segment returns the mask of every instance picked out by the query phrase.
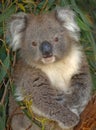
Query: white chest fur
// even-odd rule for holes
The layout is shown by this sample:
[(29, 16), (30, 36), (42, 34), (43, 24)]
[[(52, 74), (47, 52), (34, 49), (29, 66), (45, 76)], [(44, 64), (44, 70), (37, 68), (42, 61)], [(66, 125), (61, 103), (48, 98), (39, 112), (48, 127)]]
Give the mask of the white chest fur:
[(65, 58), (60, 61), (55, 63), (42, 66), (39, 66), (39, 67), (48, 77), (53, 87), (57, 87), (55, 88), (65, 91), (67, 91), (70, 85), (70, 81), (73, 75), (77, 73), (78, 73), (80, 66), (82, 57), (82, 53), (80, 48), (75, 48), (77, 47), (73, 48), (71, 52), (70, 53), (67, 58)]

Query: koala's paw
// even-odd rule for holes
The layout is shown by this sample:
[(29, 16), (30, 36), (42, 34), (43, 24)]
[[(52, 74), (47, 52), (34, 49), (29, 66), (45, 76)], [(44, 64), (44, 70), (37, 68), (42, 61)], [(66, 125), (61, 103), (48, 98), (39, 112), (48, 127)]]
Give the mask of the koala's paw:
[(79, 118), (80, 120), (79, 116), (78, 116), (75, 114), (71, 112), (69, 114), (65, 115), (64, 113), (64, 116), (62, 112), (62, 115), (59, 121), (58, 120), (58, 124), (61, 128), (66, 129), (72, 128), (76, 126), (79, 122)]

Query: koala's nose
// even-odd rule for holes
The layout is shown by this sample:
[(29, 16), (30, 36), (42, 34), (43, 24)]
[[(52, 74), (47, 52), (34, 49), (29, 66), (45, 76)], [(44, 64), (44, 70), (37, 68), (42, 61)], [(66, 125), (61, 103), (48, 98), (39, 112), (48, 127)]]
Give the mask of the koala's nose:
[(52, 47), (51, 43), (50, 43), (47, 41), (43, 41), (40, 46), (40, 49), (42, 53), (45, 58), (48, 57), (52, 56)]

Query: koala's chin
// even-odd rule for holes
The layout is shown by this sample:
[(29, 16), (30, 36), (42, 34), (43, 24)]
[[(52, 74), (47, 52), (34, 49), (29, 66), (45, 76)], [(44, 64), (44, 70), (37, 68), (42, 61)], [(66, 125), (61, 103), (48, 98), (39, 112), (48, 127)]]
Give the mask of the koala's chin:
[(55, 62), (56, 60), (55, 56), (49, 56), (51, 57), (42, 58), (41, 60), (43, 64), (50, 64)]

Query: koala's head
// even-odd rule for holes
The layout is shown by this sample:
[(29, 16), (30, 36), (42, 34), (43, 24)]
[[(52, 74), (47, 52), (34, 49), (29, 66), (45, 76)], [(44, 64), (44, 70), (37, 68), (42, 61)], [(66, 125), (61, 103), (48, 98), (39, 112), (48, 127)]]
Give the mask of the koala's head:
[(79, 38), (79, 28), (76, 23), (75, 20), (75, 16), (74, 12), (69, 9), (59, 8), (49, 13), (36, 16), (35, 16), (31, 14), (19, 13), (15, 15), (12, 16), (10, 24), (10, 31), (12, 42), (11, 40), (11, 45), (14, 51), (18, 49), (20, 49), (21, 54), (23, 58), (26, 61), (31, 62), (29, 63), (44, 64), (49, 64), (55, 62), (57, 62), (67, 55), (70, 51), (72, 47), (73, 46), (78, 42)]

